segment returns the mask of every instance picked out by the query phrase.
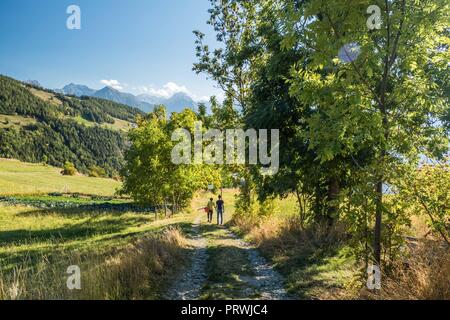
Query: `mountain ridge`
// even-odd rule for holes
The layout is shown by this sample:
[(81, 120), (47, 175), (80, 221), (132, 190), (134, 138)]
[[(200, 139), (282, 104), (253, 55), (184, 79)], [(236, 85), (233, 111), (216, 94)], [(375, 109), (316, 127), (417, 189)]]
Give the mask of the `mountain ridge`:
[(97, 91), (84, 85), (74, 84), (75, 83), (71, 83), (61, 88), (63, 89), (57, 90), (64, 94), (69, 95), (73, 95), (78, 97), (85, 96), (92, 96)]
[(111, 177), (118, 175), (124, 161), (124, 153), (128, 145), (126, 132), (134, 127), (135, 121), (138, 116), (145, 115), (141, 110), (107, 100), (94, 97), (79, 97), (65, 95), (46, 89), (36, 89), (34, 84), (28, 84), (0, 74), (0, 158), (14, 159), (31, 163), (43, 163), (57, 167), (61, 167), (67, 162), (72, 162), (79, 172), (89, 174), (98, 167), (104, 169), (106, 174)]
[(169, 112), (179, 112), (186, 108), (196, 109), (198, 105), (188, 94), (181, 92), (176, 93), (167, 98), (148, 94), (134, 95), (130, 93), (122, 92), (109, 86), (106, 86), (99, 90), (92, 89), (84, 85), (71, 83), (60, 89), (56, 89), (55, 92), (59, 92), (68, 95), (73, 95), (78, 97), (85, 96), (96, 97), (138, 108), (145, 112), (151, 112), (156, 105), (165, 105)]
[(138, 108), (145, 112), (151, 112), (154, 106), (145, 102), (139, 100), (133, 95), (129, 93), (124, 93), (117, 90), (111, 87), (107, 86), (95, 92), (92, 96), (108, 100)]

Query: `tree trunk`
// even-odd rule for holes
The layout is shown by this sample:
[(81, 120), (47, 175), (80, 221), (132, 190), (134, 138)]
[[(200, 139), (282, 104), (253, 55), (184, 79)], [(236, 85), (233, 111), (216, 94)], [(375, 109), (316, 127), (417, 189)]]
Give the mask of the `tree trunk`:
[(298, 204), (299, 202), (300, 216), (300, 225), (302, 230), (304, 229), (305, 211), (305, 206), (303, 206), (303, 203), (301, 197), (300, 192), (298, 188), (298, 187), (295, 188)]
[(167, 218), (167, 201), (165, 197), (164, 199), (164, 206), (165, 218)]
[(175, 214), (179, 213), (178, 212), (178, 209), (176, 201), (175, 194), (172, 194), (172, 215)]
[(338, 199), (340, 191), (340, 184), (338, 179), (336, 178), (330, 178), (329, 182), (328, 183), (328, 201), (326, 219), (327, 226), (329, 227), (333, 226), (337, 217), (338, 213), (338, 205), (333, 202)]
[(383, 202), (383, 183), (381, 180), (377, 183), (376, 190), (377, 197), (376, 202), (376, 217), (374, 235), (374, 260), (378, 267), (381, 267), (381, 242), (382, 224)]
[(315, 192), (314, 205), (313, 203), (314, 208), (315, 222), (320, 224), (322, 222), (323, 216), (324, 215), (322, 202), (324, 195), (321, 188), (320, 184), (317, 184), (315, 188)]

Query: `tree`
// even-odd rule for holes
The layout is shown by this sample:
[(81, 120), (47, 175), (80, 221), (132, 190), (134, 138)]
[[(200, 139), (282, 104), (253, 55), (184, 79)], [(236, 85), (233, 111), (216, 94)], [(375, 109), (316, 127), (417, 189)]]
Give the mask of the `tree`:
[[(292, 192), (311, 195), (315, 202), (314, 209), (316, 221), (332, 225), (337, 218), (337, 201), (340, 185), (344, 183), (341, 172), (345, 172), (348, 168), (340, 166), (342, 159), (328, 159), (324, 161), (317, 161), (317, 149), (312, 148), (310, 141), (302, 134), (309, 129), (304, 119), (314, 113), (314, 106), (303, 102), (290, 94), (290, 85), (285, 79), (289, 79), (292, 66), (300, 60), (308, 61), (308, 51), (294, 46), (285, 48), (285, 33), (282, 27), (284, 20), (283, 14), (285, 1), (212, 1), (211, 17), (209, 21), (217, 32), (217, 39), (223, 43), (224, 49), (218, 49), (211, 53), (209, 48), (203, 45), (203, 34), (197, 33), (199, 37), (197, 51), (199, 61), (194, 68), (197, 72), (205, 72), (217, 81), (231, 99), (226, 100), (222, 109), (212, 110), (221, 123), (228, 123), (245, 128), (278, 129), (283, 137), (280, 148), (281, 152), (281, 168), (275, 177), (262, 177), (257, 170), (239, 171), (248, 184), (240, 190), (245, 194), (244, 198), (251, 199), (251, 189), (256, 189), (261, 200), (274, 195), (285, 196)], [(242, 117), (232, 112), (234, 99), (239, 104)]]
[[(283, 196), (290, 192), (307, 193), (313, 201), (313, 210), (318, 218), (333, 223), (346, 205), (345, 219), (353, 221), (365, 235), (365, 241), (372, 240), (372, 248), (366, 246), (365, 253), (371, 251), (375, 263), (381, 267), (383, 246), (389, 249), (392, 238), (400, 238), (398, 224), (405, 224), (407, 220), (405, 209), (398, 211), (385, 195), (386, 189), (397, 190), (400, 183), (409, 172), (416, 170), (421, 154), (426, 153), (438, 159), (448, 150), (449, 34), (448, 24), (449, 4), (444, 0), (431, 0), (409, 3), (405, 0), (389, 1), (375, 1), (381, 12), (381, 29), (368, 27), (368, 6), (365, 1), (353, 0), (347, 2), (322, 0), (310, 1), (265, 0), (261, 1), (211, 1), (212, 5), (210, 22), (222, 47), (213, 51), (203, 43), (204, 35), (198, 32), (197, 49), (198, 62), (193, 68), (198, 72), (205, 72), (224, 89), (229, 100), (236, 101), (240, 105), (242, 127), (282, 129), (281, 166), (279, 173), (272, 177), (263, 177), (247, 168), (245, 176), (253, 181), (246, 185), (257, 189), (261, 199), (274, 193)], [(368, 229), (373, 227), (373, 234), (369, 235)]]
[[(448, 88), (448, 77), (441, 77), (448, 70), (449, 60), (448, 1), (431, 0), (409, 3), (402, 1), (375, 1), (383, 13), (381, 30), (369, 31), (366, 26), (366, 2), (354, 0), (343, 6), (341, 1), (312, 1), (288, 5), (284, 19), (286, 32), (284, 48), (301, 47), (309, 52), (309, 61), (299, 61), (291, 73), (291, 94), (303, 102), (313, 106), (321, 113), (307, 119), (309, 130), (304, 136), (310, 140), (320, 159), (325, 160), (344, 155), (352, 155), (369, 147), (374, 158), (369, 165), (358, 164), (367, 172), (367, 184), (374, 184), (376, 209), (373, 248), (375, 264), (381, 265), (382, 219), (388, 209), (383, 200), (383, 191), (386, 185), (394, 182), (394, 177), (402, 172), (401, 167), (414, 167), (421, 152), (428, 151), (439, 158), (448, 148), (447, 134), (437, 120), (442, 119), (448, 107), (448, 96), (443, 89)], [(339, 50), (345, 53), (338, 57)], [(323, 114), (328, 120), (325, 124)]]
[(103, 178), (107, 177), (107, 175), (106, 171), (102, 168), (94, 165), (95, 166), (90, 167), (89, 171), (89, 175), (90, 177)]
[(172, 161), (172, 152), (177, 142), (172, 140), (172, 135), (176, 129), (184, 129), (194, 132), (194, 125), (198, 116), (194, 111), (187, 109), (179, 113), (173, 113), (168, 119), (164, 107), (160, 106), (147, 116), (139, 119), (137, 128), (130, 131), (129, 137), (131, 145), (125, 156), (126, 164), (122, 173), (124, 180), (122, 193), (129, 194), (138, 202), (154, 205), (163, 205), (166, 215), (170, 204), (174, 214), (189, 204), (196, 191), (206, 188), (208, 184), (220, 185), (220, 173), (212, 167), (201, 164), (177, 164)]

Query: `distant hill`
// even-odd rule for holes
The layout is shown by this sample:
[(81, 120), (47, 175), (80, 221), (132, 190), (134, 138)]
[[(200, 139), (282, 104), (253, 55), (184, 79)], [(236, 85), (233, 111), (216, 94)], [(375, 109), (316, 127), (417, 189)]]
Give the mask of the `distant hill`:
[(60, 167), (67, 161), (74, 163), (77, 169), (84, 173), (88, 173), (95, 165), (104, 168), (110, 177), (116, 175), (123, 165), (123, 154), (127, 144), (124, 132), (115, 128), (116, 122), (120, 128), (132, 125), (138, 115), (145, 115), (141, 110), (125, 105), (94, 97), (86, 97), (78, 98), (47, 90), (0, 75), (0, 158), (10, 158), (33, 163), (45, 162), (51, 165)]
[(159, 97), (146, 94), (140, 95), (137, 97), (141, 100), (154, 105), (165, 105), (170, 112), (180, 112), (186, 108), (197, 109), (198, 103), (193, 100), (190, 96), (184, 93), (177, 93), (172, 96), (168, 98)]
[(140, 94), (142, 95), (138, 95), (137, 98), (142, 101), (146, 102), (153, 105), (159, 105), (163, 103), (166, 99), (162, 97), (155, 96), (147, 94)]
[(42, 85), (38, 82), (40, 81), (34, 80), (30, 80), (26, 81), (26, 83), (36, 87), (38, 87), (42, 88)]

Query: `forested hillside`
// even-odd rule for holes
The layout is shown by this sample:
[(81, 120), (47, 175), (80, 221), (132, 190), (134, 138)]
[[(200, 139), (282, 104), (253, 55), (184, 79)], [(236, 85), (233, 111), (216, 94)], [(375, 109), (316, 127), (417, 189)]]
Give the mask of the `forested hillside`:
[[(4, 76), (0, 76), (0, 115), (5, 116), (0, 118), (0, 153), (0, 157), (13, 158), (28, 162), (45, 162), (52, 165), (61, 167), (66, 161), (71, 161), (80, 172), (88, 173), (91, 167), (97, 166), (105, 169), (108, 175), (115, 175), (122, 166), (125, 137), (124, 133), (101, 126), (103, 124), (114, 124), (117, 120), (128, 121), (130, 126), (137, 116), (144, 114), (137, 109), (102, 99), (87, 97), (78, 98), (55, 93), (41, 88), (34, 87)], [(14, 116), (20, 116), (34, 121), (30, 123), (17, 121), (14, 126), (7, 126)]]

